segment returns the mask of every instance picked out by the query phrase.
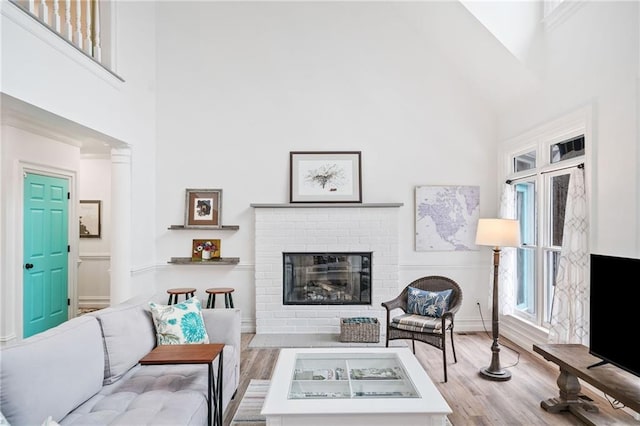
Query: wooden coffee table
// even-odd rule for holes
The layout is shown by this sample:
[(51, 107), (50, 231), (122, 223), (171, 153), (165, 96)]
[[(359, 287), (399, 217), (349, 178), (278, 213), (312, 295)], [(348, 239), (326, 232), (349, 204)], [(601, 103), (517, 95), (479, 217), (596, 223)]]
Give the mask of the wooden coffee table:
[[(188, 344), (166, 345), (159, 345), (155, 348), (138, 362), (143, 365), (176, 364), (208, 364), (208, 393), (207, 397), (208, 411), (208, 425), (219, 426), (223, 425), (222, 401), (223, 353), (224, 344), (218, 343), (210, 344)], [(217, 384), (214, 379), (213, 362), (218, 356)], [(212, 412), (212, 404), (215, 408), (215, 412)]]

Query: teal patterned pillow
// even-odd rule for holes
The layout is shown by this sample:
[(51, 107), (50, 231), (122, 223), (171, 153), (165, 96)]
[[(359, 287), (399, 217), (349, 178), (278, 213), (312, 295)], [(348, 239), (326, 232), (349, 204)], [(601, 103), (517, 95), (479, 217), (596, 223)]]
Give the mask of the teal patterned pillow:
[(451, 289), (435, 292), (419, 289), (409, 286), (408, 288), (407, 309), (407, 313), (415, 314), (439, 318), (442, 314), (448, 310), (449, 301), (452, 291)]
[(150, 301), (149, 304), (156, 330), (157, 342), (158, 345), (180, 344), (194, 344), (209, 343), (209, 339), (205, 328), (201, 310), (201, 303), (195, 296), (183, 302), (171, 305), (161, 305)]

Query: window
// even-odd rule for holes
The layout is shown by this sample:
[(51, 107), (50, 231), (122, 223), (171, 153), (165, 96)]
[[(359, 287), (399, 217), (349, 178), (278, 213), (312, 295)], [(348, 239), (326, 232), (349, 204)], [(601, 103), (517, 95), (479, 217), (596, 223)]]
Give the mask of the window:
[(568, 140), (551, 145), (550, 163), (554, 163), (579, 156), (584, 156), (584, 137), (582, 134), (581, 136)]
[(548, 327), (551, 313), (556, 274), (562, 245), (566, 202), (571, 169), (584, 162), (586, 141), (582, 130), (577, 134), (561, 137), (541, 137), (529, 139), (535, 146), (509, 155), (510, 182), (514, 185), (516, 214), (520, 222), (521, 232), (521, 247), (517, 249), (517, 275), (516, 280), (514, 315), (542, 327)]
[(514, 172), (519, 172), (528, 170), (532, 169), (536, 167), (536, 151), (531, 151), (524, 154), (518, 155), (514, 158)]

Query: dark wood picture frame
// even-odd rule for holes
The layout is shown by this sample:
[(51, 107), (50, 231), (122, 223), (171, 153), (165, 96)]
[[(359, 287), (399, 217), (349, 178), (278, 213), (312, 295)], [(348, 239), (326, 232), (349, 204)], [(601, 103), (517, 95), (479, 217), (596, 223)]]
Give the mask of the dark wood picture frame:
[(80, 200), (79, 211), (79, 238), (101, 238), (101, 200)]
[(185, 228), (221, 228), (222, 189), (186, 189), (185, 208)]
[(290, 155), (290, 203), (362, 203), (361, 151), (292, 151)]

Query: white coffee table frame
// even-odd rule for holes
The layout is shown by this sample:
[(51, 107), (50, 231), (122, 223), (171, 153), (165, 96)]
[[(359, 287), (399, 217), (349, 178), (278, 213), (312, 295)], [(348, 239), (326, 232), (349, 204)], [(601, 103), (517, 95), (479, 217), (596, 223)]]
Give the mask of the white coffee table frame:
[[(365, 424), (369, 426), (388, 426), (393, 425), (414, 426), (444, 426), (448, 424), (446, 415), (452, 413), (451, 409), (409, 348), (400, 347), (384, 348), (282, 348), (272, 376), (271, 383), (261, 413), (265, 416), (267, 426), (291, 426), (295, 425), (316, 426), (327, 426)], [(385, 357), (394, 354), (411, 381), (417, 393), (417, 397), (369, 397), (347, 398), (289, 399), (289, 393), (298, 355), (305, 354), (317, 355), (328, 354), (343, 354), (347, 357), (364, 355), (370, 357), (379, 354)]]

